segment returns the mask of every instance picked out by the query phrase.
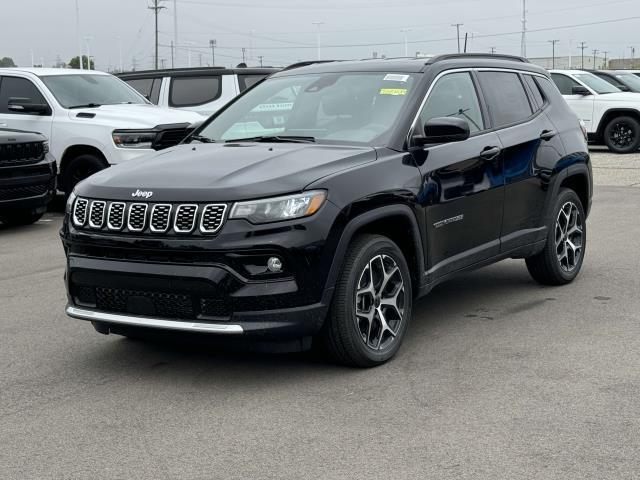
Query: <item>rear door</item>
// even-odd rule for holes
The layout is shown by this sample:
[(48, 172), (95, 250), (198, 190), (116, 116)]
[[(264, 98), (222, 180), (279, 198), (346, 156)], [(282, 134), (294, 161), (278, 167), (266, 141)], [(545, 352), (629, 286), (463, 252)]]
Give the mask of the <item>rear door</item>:
[(502, 147), (505, 189), (504, 210), (501, 233), (501, 252), (507, 252), (517, 247), (533, 243), (544, 237), (545, 233), (542, 223), (542, 214), (547, 196), (547, 187), (555, 166), (563, 156), (564, 148), (556, 129), (545, 113), (549, 105), (531, 75), (508, 71), (479, 71), (478, 75), (489, 109), (493, 123), (496, 128)]
[(436, 278), (499, 254), (499, 239), (503, 210), (503, 182), (500, 144), (497, 134), (491, 131), (479, 97), (476, 84), (470, 70), (447, 73), (436, 80), (424, 103), (414, 128), (414, 133), (420, 133), (426, 121), (432, 118), (452, 116), (465, 119), (470, 127), (471, 137), (464, 141), (431, 146), (417, 154), (425, 157), (418, 161), (423, 179), (423, 186), (418, 200), (425, 208), (428, 248), (429, 274)]

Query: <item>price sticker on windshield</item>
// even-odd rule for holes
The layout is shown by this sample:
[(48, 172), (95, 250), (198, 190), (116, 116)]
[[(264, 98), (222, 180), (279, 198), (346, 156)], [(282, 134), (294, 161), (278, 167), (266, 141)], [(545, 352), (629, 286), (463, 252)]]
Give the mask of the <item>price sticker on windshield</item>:
[(407, 89), (405, 88), (381, 88), (379, 92), (380, 95), (402, 96), (407, 94)]

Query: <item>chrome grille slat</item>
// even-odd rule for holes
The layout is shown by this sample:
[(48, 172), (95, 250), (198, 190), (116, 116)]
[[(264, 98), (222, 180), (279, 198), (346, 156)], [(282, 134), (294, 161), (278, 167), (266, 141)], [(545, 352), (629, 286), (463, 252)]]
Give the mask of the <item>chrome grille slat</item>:
[(194, 230), (196, 223), (196, 219), (198, 208), (198, 204), (182, 204), (177, 207), (174, 222), (174, 231), (177, 233), (190, 233)]
[(83, 226), (86, 222), (87, 210), (88, 204), (88, 200), (82, 198), (78, 198), (75, 203), (73, 211), (73, 222), (75, 226)]
[(224, 222), (227, 205), (225, 204), (209, 204), (204, 206), (200, 219), (200, 231), (203, 233), (216, 233), (222, 226)]
[(128, 216), (127, 225), (128, 230), (132, 232), (140, 232), (144, 231), (146, 224), (146, 219), (148, 207), (147, 203), (133, 203), (130, 204)]
[(153, 233), (165, 233), (169, 228), (171, 224), (171, 218), (172, 204), (155, 204), (152, 208), (151, 212), (150, 229)]
[(108, 210), (107, 219), (107, 225), (108, 229), (113, 230), (121, 230), (124, 226), (124, 221), (126, 208), (126, 204), (123, 202), (112, 202), (109, 206)]
[(91, 228), (98, 229), (102, 228), (104, 222), (106, 206), (106, 202), (102, 201), (98, 201), (94, 200), (91, 204), (89, 211), (89, 225)]

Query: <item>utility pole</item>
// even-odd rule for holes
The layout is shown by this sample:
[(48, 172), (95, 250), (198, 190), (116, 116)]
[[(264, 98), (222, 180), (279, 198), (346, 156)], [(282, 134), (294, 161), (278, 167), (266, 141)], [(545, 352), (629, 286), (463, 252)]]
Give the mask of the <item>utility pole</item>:
[(90, 43), (90, 41), (94, 38), (89, 36), (88, 36), (84, 38), (84, 39), (86, 43), (87, 57), (88, 59), (87, 70), (92, 70), (91, 65)]
[(594, 49), (593, 52), (593, 68), (594, 70), (597, 69), (596, 66), (596, 56), (599, 51), (600, 50)]
[(317, 59), (320, 60), (321, 58), (321, 45), (320, 30), (320, 26), (324, 24), (324, 22), (317, 21), (311, 23), (316, 26), (317, 53)]
[(463, 52), (466, 53), (467, 51), (467, 50), (468, 32), (465, 32), (464, 43), (464, 47)]
[(119, 56), (119, 72), (122, 73), (123, 71), (123, 66), (122, 47), (122, 37), (120, 36), (118, 36)]
[[(179, 43), (178, 42), (178, 17), (177, 4), (177, 0), (173, 0), (173, 9), (174, 15), (173, 17), (174, 35), (173, 43), (176, 47)], [(172, 56), (172, 68), (174, 68), (174, 61)]]
[(522, 28), (521, 51), (521, 56), (526, 58), (527, 54), (526, 43), (526, 12), (527, 14), (526, 7), (526, 0), (522, 0)]
[(407, 57), (408, 57), (408, 38), (407, 34), (411, 31), (411, 28), (403, 28), (399, 31), (402, 32), (404, 35), (404, 56)]
[(491, 54), (495, 54), (496, 52), (496, 47), (490, 47), (490, 52)]
[(155, 21), (155, 69), (158, 70), (158, 17), (159, 11), (165, 8), (164, 6), (160, 6), (159, 3), (162, 0), (153, 0), (153, 6), (147, 8), (154, 11)]
[(635, 48), (634, 46), (630, 46), (631, 54), (630, 63), (630, 67), (633, 68), (634, 66), (635, 52)]
[(559, 42), (559, 40), (549, 40), (548, 42), (552, 44), (552, 69), (555, 69), (555, 44)]
[(585, 44), (584, 40), (583, 42), (580, 42), (580, 46), (576, 48), (581, 49), (581, 69), (584, 69), (584, 51), (587, 47), (588, 48)]
[(260, 63), (260, 67), (263, 67), (263, 55), (259, 55), (258, 58)]
[(76, 26), (77, 46), (78, 50), (79, 66), (80, 70), (83, 70), (82, 53), (81, 31), (80, 30), (80, 17), (79, 0), (76, 0), (75, 5), (76, 3)]
[(137, 65), (137, 60), (135, 56), (132, 59), (132, 71), (136, 71)]
[(170, 45), (171, 53), (171, 67), (173, 70), (174, 66), (174, 41), (172, 40)]
[(161, 68), (164, 69), (165, 69), (165, 65), (166, 59), (162, 58), (161, 60), (160, 58), (161, 64)]
[(212, 66), (215, 66), (215, 48), (217, 44), (217, 40), (215, 39), (211, 39), (209, 42), (212, 54)]
[(604, 69), (608, 69), (607, 60), (607, 56), (609, 52), (610, 51), (603, 51), (604, 59)]
[(461, 53), (460, 36), (460, 27), (464, 25), (461, 23), (455, 23), (457, 24), (453, 24), (450, 26), (456, 27), (457, 35), (457, 49), (458, 53)]
[(35, 64), (34, 57), (34, 53), (33, 49), (30, 50), (31, 58), (31, 67), (33, 68)]
[(242, 47), (242, 63), (245, 63), (245, 58), (246, 48), (244, 47)]

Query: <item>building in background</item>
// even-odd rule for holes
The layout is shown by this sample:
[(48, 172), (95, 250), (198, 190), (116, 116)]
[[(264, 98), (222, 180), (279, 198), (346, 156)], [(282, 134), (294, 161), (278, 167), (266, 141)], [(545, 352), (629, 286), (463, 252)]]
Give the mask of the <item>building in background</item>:
[[(594, 69), (594, 56), (585, 54), (584, 59), (584, 67), (582, 67), (582, 58), (579, 54), (570, 57), (568, 56), (555, 56), (555, 69)], [(529, 58), (529, 61), (546, 69), (552, 69), (554, 62), (552, 57), (538, 57), (536, 58)], [(595, 59), (595, 69), (607, 69), (604, 57), (596, 56)], [(614, 60), (607, 59), (607, 64), (611, 65)]]

